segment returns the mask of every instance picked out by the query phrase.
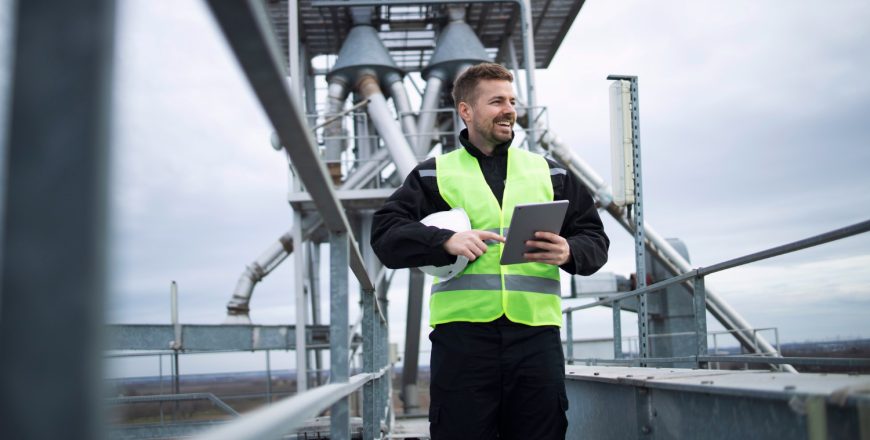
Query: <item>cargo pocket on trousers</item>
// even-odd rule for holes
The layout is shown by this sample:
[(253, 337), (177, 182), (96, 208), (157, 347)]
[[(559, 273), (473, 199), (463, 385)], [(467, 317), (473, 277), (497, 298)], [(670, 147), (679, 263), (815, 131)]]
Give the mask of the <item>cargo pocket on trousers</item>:
[(565, 412), (569, 409), (569, 402), (567, 397), (565, 393), (559, 393), (559, 403), (562, 411)]

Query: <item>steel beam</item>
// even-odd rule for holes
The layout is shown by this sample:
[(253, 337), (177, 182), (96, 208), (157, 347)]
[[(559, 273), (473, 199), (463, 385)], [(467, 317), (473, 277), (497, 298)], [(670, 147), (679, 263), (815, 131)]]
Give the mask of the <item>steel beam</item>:
[[(330, 238), (330, 333), (332, 337), (330, 341), (330, 384), (337, 384), (347, 383), (349, 375), (349, 316), (347, 267), (348, 249), (348, 234), (341, 232), (331, 232)], [(345, 397), (335, 402), (331, 408), (331, 415), (330, 438), (337, 439), (350, 439), (350, 428), (348, 399)]]
[[(264, 350), (294, 350), (296, 346), (295, 342), (296, 326), (209, 325), (182, 325), (181, 329), (183, 345), (182, 349), (186, 351), (241, 351)], [(169, 350), (171, 341), (175, 339), (173, 325), (127, 324), (108, 325), (106, 329), (107, 350)], [(328, 348), (329, 344), (329, 330), (327, 326), (306, 326), (308, 347)]]
[(13, 49), (8, 120), (1, 121), (6, 127), (3, 193), (0, 285), (0, 439), (103, 438), (100, 349), (105, 288), (107, 225), (107, 174), (115, 11), (113, 0), (32, 0), (16, 2), (11, 16), (15, 29), (9, 40)]

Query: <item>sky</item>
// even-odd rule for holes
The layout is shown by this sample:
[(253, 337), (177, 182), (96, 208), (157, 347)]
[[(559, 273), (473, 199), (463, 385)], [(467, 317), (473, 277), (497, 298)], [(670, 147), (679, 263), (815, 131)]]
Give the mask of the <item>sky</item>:
[[(687, 244), (693, 267), (704, 266), (841, 227), (870, 218), (870, 123), (870, 84), (864, 79), (870, 68), (870, 3), (861, 0), (809, 1), (657, 2), (587, 0), (548, 69), (536, 71), (538, 103), (548, 107), (549, 127), (609, 182), (610, 172), (607, 74), (637, 74), (639, 82), (645, 221), (665, 237), (679, 237)], [(292, 225), (292, 213), (286, 201), (289, 180), (286, 158), (269, 145), (271, 127), (209, 12), (202, 1), (118, 1), (112, 151), (108, 322), (169, 323), (169, 282), (179, 283), (182, 323), (220, 323), (238, 277), (247, 265)], [(756, 328), (776, 327), (783, 342), (870, 336), (870, 233), (851, 239), (710, 276), (706, 285), (742, 314)], [(251, 306), (255, 324), (291, 324), (294, 318), (293, 271), (289, 259), (257, 287)], [(632, 238), (607, 217), (604, 225), (612, 240), (610, 261), (600, 272), (626, 276), (634, 270)], [(264, 369), (263, 353), (216, 357), (197, 355), (185, 363), (186, 372), (210, 372), (220, 368)], [(610, 309), (592, 309), (575, 317), (575, 338), (611, 337)], [(391, 339), (402, 347), (405, 328), (405, 273), (399, 271), (390, 294)], [(112, 362), (112, 375), (157, 375), (158, 360)], [(292, 353), (273, 353), (272, 365), (292, 365)], [(623, 313), (625, 334), (636, 328), (634, 315)], [(351, 297), (352, 320), (357, 314), (355, 296)]]

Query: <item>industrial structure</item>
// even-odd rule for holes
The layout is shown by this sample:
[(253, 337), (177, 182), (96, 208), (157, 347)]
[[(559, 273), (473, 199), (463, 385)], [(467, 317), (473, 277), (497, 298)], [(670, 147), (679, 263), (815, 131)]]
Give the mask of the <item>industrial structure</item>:
[[(297, 395), (218, 426), (170, 424), (112, 429), (113, 438), (161, 438), (201, 431), (202, 438), (253, 439), (292, 436), (328, 408), (330, 439), (386, 438), (394, 428), (386, 293), (396, 272), (382, 266), (368, 245), (372, 214), (422, 158), (456, 148), (460, 123), (449, 98), (453, 80), (468, 66), (491, 60), (514, 69), (521, 101), (519, 146), (555, 157), (593, 194), (600, 209), (611, 215), (636, 240), (637, 271), (634, 284), (583, 306), (566, 308), (569, 438), (701, 438), (802, 438), (869, 438), (870, 398), (855, 391), (868, 383), (862, 376), (795, 375), (794, 364), (870, 365), (870, 359), (788, 359), (703, 282), (708, 274), (868, 231), (870, 221), (706, 268), (692, 268), (684, 245), (664, 238), (642, 219), (638, 80), (634, 77), (612, 77), (625, 88), (632, 129), (629, 144), (637, 199), (627, 203), (616, 202), (609, 185), (546, 125), (545, 109), (536, 99), (534, 69), (547, 68), (585, 0), (478, 0), (473, 2), (393, 0), (208, 1), (211, 10), (275, 130), (274, 147), (287, 153), (293, 182), (288, 198), (293, 214), (293, 226), (243, 269), (227, 306), (226, 322), (210, 326), (182, 325), (113, 325), (104, 330), (109, 349), (174, 353), (199, 352), (290, 350), (295, 351)], [(62, 49), (74, 51), (80, 62), (73, 71), (84, 86), (70, 90), (48, 87), (57, 79), (51, 74), (16, 77), (9, 148), (0, 334), (2, 356), (38, 345), (39, 329), (51, 323), (70, 345), (71, 371), (65, 371), (37, 352), (3, 364), (2, 437), (7, 438), (97, 438), (102, 427), (95, 402), (100, 388), (89, 363), (99, 360), (105, 215), (105, 85), (101, 83), (111, 63), (112, 2), (95, 0), (74, 2), (20, 1), (18, 23), (26, 23), (18, 37), (16, 72), (37, 72), (53, 62), (25, 55)], [(252, 323), (249, 314), (257, 283), (286, 260), (294, 263), (296, 306), (291, 326), (263, 326)], [(421, 413), (417, 377), (425, 277), (411, 269), (400, 397), (406, 414)], [(573, 314), (593, 306), (613, 307), (613, 358), (574, 358)], [(722, 356), (707, 349), (706, 312), (720, 322), (744, 349), (744, 356)], [(29, 365), (43, 365), (38, 377), (60, 393), (50, 409), (9, 382), (9, 377), (35, 377)], [(56, 26), (46, 9), (62, 7), (97, 24), (81, 45), (70, 41), (75, 27)], [(93, 102), (71, 128), (66, 113), (51, 112), (39, 91), (48, 89), (64, 102)], [(57, 290), (64, 290), (76, 317), (49, 312), (25, 319), (11, 312), (55, 301)], [(639, 325), (638, 353), (628, 356), (622, 346), (620, 310), (637, 312)], [(54, 279), (37, 276), (41, 263), (28, 260), (33, 248), (73, 262)], [(362, 322), (349, 323), (349, 274), (356, 278), (361, 290)], [(115, 405), (158, 400), (215, 399), (213, 395), (177, 395), (114, 400)], [(75, 149), (56, 149), (44, 127), (66, 129)], [(420, 108), (412, 108), (407, 74), (418, 71), (426, 87), (419, 92)], [(719, 361), (769, 366), (770, 370), (730, 371), (709, 369)], [(360, 419), (353, 422), (348, 396), (361, 389)], [(70, 191), (60, 196), (44, 185), (46, 173)], [(321, 264), (329, 264), (329, 292), (319, 292)], [(38, 423), (45, 416), (67, 421), (65, 432)], [(349, 360), (360, 352), (363, 371), (353, 376)], [(329, 294), (329, 322), (320, 322), (322, 299)], [(57, 203), (35, 206), (29, 202), (35, 195)], [(329, 244), (329, 262), (321, 262), (320, 244)], [(57, 163), (68, 163), (65, 175), (50, 174)], [(328, 60), (325, 70), (312, 65), (319, 56)], [(323, 384), (318, 373), (328, 368), (329, 381)]]

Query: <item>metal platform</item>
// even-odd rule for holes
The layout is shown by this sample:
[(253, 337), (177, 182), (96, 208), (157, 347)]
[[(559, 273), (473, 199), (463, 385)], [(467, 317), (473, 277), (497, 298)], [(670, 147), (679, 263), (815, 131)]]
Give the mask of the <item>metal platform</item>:
[[(423, 70), (434, 50), (438, 29), (444, 22), (446, 16), (442, 11), (446, 4), (412, 5), (408, 2), (384, 1), (385, 6), (377, 6), (374, 23), (382, 40), (399, 67), (409, 72)], [(521, 36), (519, 7), (515, 1), (476, 3), (468, 6), (466, 19), (494, 60), (505, 65), (511, 64), (507, 42), (512, 40), (516, 49), (517, 61), (521, 66), (524, 62), (524, 54)], [(320, 0), (304, 0), (299, 2), (300, 28), (300, 40), (308, 57), (337, 54), (351, 27), (349, 6), (334, 6), (335, 2)], [(554, 57), (571, 25), (584, 4), (586, 0), (531, 0), (534, 33), (535, 61), (536, 68), (547, 68)], [(288, 54), (288, 9), (286, 0), (268, 1), (269, 16), (281, 48), (281, 53)], [(351, 5), (358, 2), (348, 1)]]
[(701, 370), (665, 368), (566, 366), (569, 415), (568, 438), (730, 439), (739, 438), (764, 439), (845, 439), (868, 438), (870, 425), (870, 375), (799, 374), (752, 371)]

